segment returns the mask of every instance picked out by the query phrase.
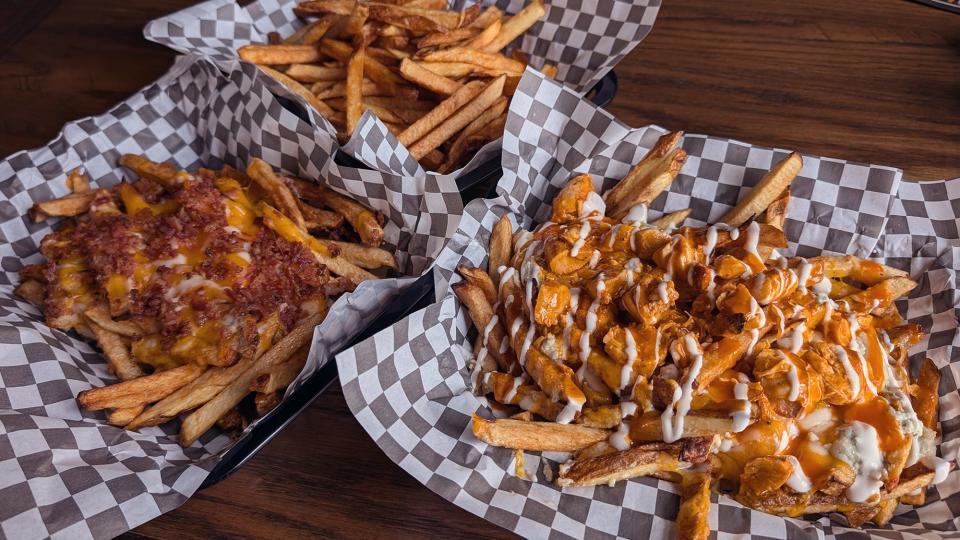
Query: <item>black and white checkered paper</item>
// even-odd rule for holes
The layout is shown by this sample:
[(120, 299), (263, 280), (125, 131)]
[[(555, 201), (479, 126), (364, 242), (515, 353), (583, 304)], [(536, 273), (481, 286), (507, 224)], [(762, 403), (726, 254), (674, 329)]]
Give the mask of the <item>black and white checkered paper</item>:
[[(656, 126), (630, 129), (572, 92), (531, 71), (525, 76), (512, 103), (504, 140), (504, 174), (497, 199), (470, 202), (455, 237), (437, 260), (438, 302), (337, 356), (340, 377), (350, 409), (377, 444), (395, 462), (429, 488), (464, 509), (528, 538), (672, 538), (679, 497), (676, 485), (648, 477), (605, 486), (559, 490), (551, 483), (557, 466), (567, 455), (526, 453), (525, 471), (536, 480), (517, 479), (512, 451), (489, 446), (472, 436), (469, 417), (475, 412), (490, 416), (484, 400), (471, 394), (468, 369), (474, 335), (466, 311), (445, 284), (458, 279), (452, 271), (458, 264), (485, 265), (490, 230), (503, 213), (526, 228), (547, 218), (551, 199), (573, 174), (590, 172), (598, 189), (610, 188), (666, 131)], [(956, 366), (960, 364), (960, 341), (957, 334), (956, 276), (960, 265), (960, 182), (919, 185), (902, 181), (900, 170), (806, 155), (803, 168), (793, 184), (786, 229), (790, 255), (854, 254), (908, 267), (921, 284), (900, 306), (906, 316), (932, 333), (927, 343), (917, 347), (916, 363), (927, 353), (943, 372), (941, 420), (944, 436), (940, 454), (954, 458), (960, 436)], [(947, 480), (929, 492), (928, 503), (919, 509), (900, 508), (890, 527), (854, 534), (837, 515), (787, 520), (747, 508), (728, 497), (714, 495), (708, 522), (719, 538), (936, 538), (957, 536), (960, 472), (952, 472)], [(651, 217), (686, 208), (693, 209), (687, 224), (714, 222), (788, 152), (704, 135), (686, 135), (681, 144), (690, 155), (675, 183), (652, 204)]]
[[(530, 55), (530, 64), (538, 68), (548, 63), (558, 66), (558, 80), (582, 92), (589, 90), (649, 33), (659, 10), (660, 0), (605, 0), (598, 2), (575, 0), (553, 0), (546, 3), (546, 15), (513, 44)], [(293, 12), (298, 0), (257, 0), (244, 7), (238, 6), (235, 0), (210, 0), (147, 23), (143, 34), (149, 39), (179, 51), (206, 55), (228, 70), (240, 63), (235, 50), (251, 43), (267, 43), (266, 35), (273, 30), (286, 37), (304, 24)], [(423, 177), (428, 174), (375, 115), (367, 115), (361, 121), (342, 150), (374, 169), (396, 175)], [(498, 141), (487, 145), (453, 176), (458, 177), (472, 170), (484, 161), (494, 158), (500, 146)], [(517, 13), (529, 0), (480, 0), (482, 7), (495, 5), (508, 14)], [(454, 0), (449, 3), (453, 9), (461, 9), (477, 2)], [(325, 119), (317, 124), (332, 133), (333, 129)]]
[[(37, 247), (53, 223), (33, 223), (26, 215), (33, 203), (67, 194), (63, 179), (76, 166), (84, 169), (97, 186), (110, 186), (130, 176), (116, 164), (121, 153), (135, 153), (190, 169), (228, 164), (243, 170), (251, 157), (259, 157), (291, 174), (318, 180), (386, 214), (385, 241), (395, 250), (403, 275), (416, 276), (426, 271), (455, 227), (463, 207), (454, 184), (403, 181), (373, 172), (342, 174), (331, 158), (334, 149), (332, 139), (317, 135), (316, 129), (281, 105), (253, 66), (242, 66), (227, 76), (205, 58), (181, 56), (169, 73), (104, 114), (70, 123), (48, 146), (12, 155), (0, 163), (0, 457), (0, 538), (109, 538), (181, 505), (199, 486), (232, 441), (213, 430), (190, 448), (182, 449), (177, 442), (178, 422), (133, 433), (106, 424), (103, 412), (80, 411), (74, 398), (80, 391), (114, 382), (103, 357), (87, 342), (46, 326), (39, 310), (13, 294), (21, 267), (42, 260)], [(294, 386), (298, 386), (366, 325), (413, 277), (368, 281), (334, 303), (325, 322), (316, 329), (308, 364)]]

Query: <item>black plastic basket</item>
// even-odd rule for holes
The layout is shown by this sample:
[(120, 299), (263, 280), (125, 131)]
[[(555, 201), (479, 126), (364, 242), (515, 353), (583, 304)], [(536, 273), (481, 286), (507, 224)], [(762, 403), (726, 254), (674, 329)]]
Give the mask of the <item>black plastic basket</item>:
[[(251, 458), (305, 409), (337, 379), (336, 362), (331, 360), (277, 406), (258, 421), (256, 425), (244, 433), (223, 455), (218, 463), (204, 481), (200, 489), (212, 486), (228, 477)], [(390, 326), (402, 318), (431, 304), (434, 298), (434, 287), (433, 272), (429, 271), (402, 291), (396, 300), (359, 335), (348, 347), (365, 339)], [(501, 172), (499, 155), (480, 164), (476, 169), (456, 180), (465, 202), (480, 197), (487, 197), (493, 192)], [(602, 107), (610, 103), (618, 90), (618, 78), (611, 70), (588, 94), (590, 101)], [(340, 165), (359, 167), (364, 165), (339, 151), (335, 158)], [(307, 117), (293, 101), (281, 99), (285, 106), (302, 117)]]

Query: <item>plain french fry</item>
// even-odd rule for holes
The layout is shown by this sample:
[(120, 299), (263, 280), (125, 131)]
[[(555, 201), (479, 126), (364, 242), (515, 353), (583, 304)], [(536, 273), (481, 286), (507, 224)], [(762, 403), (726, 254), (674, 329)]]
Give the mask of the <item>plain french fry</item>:
[(483, 50), (494, 41), (499, 34), (502, 27), (502, 22), (498, 19), (493, 21), (487, 26), (481, 32), (464, 44), (464, 47), (474, 49)]
[(790, 190), (788, 185), (781, 193), (765, 210), (763, 213), (764, 218), (763, 222), (778, 229), (783, 230), (790, 198)]
[(258, 65), (259, 69), (278, 81), (307, 102), (319, 112), (325, 115), (333, 112), (331, 109), (306, 88), (298, 82), (285, 74), (263, 65)]
[(347, 197), (341, 195), (318, 184), (297, 179), (289, 179), (288, 183), (293, 187), (300, 197), (317, 201), (343, 215), (360, 236), (364, 244), (375, 247), (379, 246), (383, 240), (383, 231), (376, 214), (359, 203)]
[(421, 38), (417, 43), (417, 47), (422, 48), (432, 47), (452, 44), (464, 41), (471, 38), (480, 33), (480, 30), (472, 27), (462, 27), (454, 30), (443, 32), (436, 32), (428, 34)]
[[(647, 445), (636, 446), (625, 451), (603, 454), (598, 456), (570, 461), (560, 466), (560, 474), (556, 481), (559, 487), (579, 487), (608, 484), (623, 480), (665, 471), (670, 472), (678, 470), (680, 463), (678, 457), (680, 445), (666, 445), (662, 443), (652, 443)], [(610, 434), (606, 430), (601, 433)]]
[(612, 208), (608, 209), (608, 214), (615, 219), (622, 219), (632, 207), (638, 204), (644, 204), (648, 205), (670, 185), (679, 173), (688, 154), (681, 148), (676, 148), (655, 164), (650, 173), (644, 180), (636, 191), (619, 200)]
[(721, 221), (731, 226), (739, 226), (768, 207), (789, 185), (797, 175), (802, 167), (802, 158), (798, 153), (794, 152), (772, 168), (742, 200), (723, 217)]
[(459, 163), (466, 152), (473, 136), (480, 132), (485, 126), (495, 121), (506, 109), (509, 103), (509, 99), (505, 96), (501, 96), (492, 105), (476, 118), (461, 131), (448, 151), (447, 160), (444, 170), (446, 171), (451, 170)]
[(337, 67), (327, 67), (310, 64), (293, 64), (287, 69), (285, 73), (292, 78), (300, 82), (313, 83), (321, 81), (337, 81), (346, 79), (346, 69)]
[(356, 0), (320, 0), (314, 1), (299, 2), (295, 9), (297, 14), (301, 16), (312, 16), (328, 14), (343, 15), (350, 15), (353, 11), (356, 5)]
[(312, 339), (314, 328), (321, 323), (326, 313), (325, 306), (323, 311), (309, 316), (302, 320), (285, 336), (257, 360), (245, 371), (230, 383), (218, 394), (184, 419), (180, 434), (180, 444), (185, 447), (190, 446), (224, 414), (238, 404), (249, 392), (248, 388), (254, 379), (263, 373), (288, 359), (292, 354), (305, 345)]
[(682, 131), (675, 131), (661, 136), (650, 151), (632, 168), (621, 181), (603, 195), (608, 207), (612, 206), (621, 205), (623, 200), (628, 198), (637, 199), (636, 193), (640, 191), (647, 184), (655, 169), (667, 156), (677, 148), (684, 135)]
[(513, 228), (508, 216), (504, 214), (497, 222), (492, 231), (489, 243), (488, 274), (494, 283), (499, 283), (500, 279), (500, 274), (499, 270), (501, 266), (508, 266), (512, 256), (512, 247)]
[(246, 171), (248, 176), (269, 195), (271, 201), (302, 231), (308, 230), (296, 198), (288, 187), (275, 173), (272, 167), (261, 159), (252, 158)]
[(468, 8), (468, 11), (473, 11), (473, 17), (466, 17), (462, 14), (454, 11), (436, 10), (394, 5), (370, 3), (370, 18), (383, 22), (418, 32), (442, 32), (454, 30), (463, 25), (467, 25), (479, 16), (479, 6), (475, 4), (476, 9)]
[(343, 226), (345, 219), (341, 214), (334, 212), (320, 209), (298, 199), (297, 203), (304, 218), (308, 230), (327, 229), (336, 229)]
[(44, 220), (49, 217), (63, 217), (76, 216), (88, 212), (96, 194), (95, 190), (86, 192), (75, 193), (56, 199), (38, 202), (31, 208), (31, 214), (35, 222), (39, 222)]
[(318, 19), (309, 25), (305, 26), (306, 30), (301, 39), (302, 43), (307, 45), (311, 45), (315, 44), (327, 34), (340, 19), (339, 15), (329, 14)]
[(437, 147), (480, 115), (496, 101), (502, 94), (505, 77), (501, 76), (488, 83), (478, 95), (441, 124), (409, 147), (411, 155), (418, 159), (422, 157)]
[(369, 269), (388, 268), (392, 270), (398, 270), (397, 263), (393, 254), (383, 249), (349, 242), (326, 240), (325, 242), (334, 246), (338, 249), (341, 255), (350, 262), (362, 268)]
[(74, 168), (69, 174), (65, 182), (68, 189), (73, 193), (83, 193), (88, 192), (91, 190), (89, 177), (84, 174), (80, 168)]
[(710, 505), (710, 492), (711, 480), (710, 475), (704, 472), (690, 472), (682, 474), (682, 484), (680, 508), (677, 518), (677, 537), (692, 540), (705, 540), (709, 537), (710, 531), (708, 520)]
[(497, 302), (497, 291), (493, 280), (481, 269), (464, 265), (459, 265), (456, 270), (466, 281), (480, 288), (488, 302), (492, 305)]
[(128, 347), (119, 334), (113, 332), (102, 327), (90, 320), (88, 324), (95, 336), (98, 344), (103, 351), (109, 362), (112, 371), (124, 382), (144, 375), (143, 371), (130, 354)]
[(427, 62), (450, 62), (471, 64), (494, 70), (500, 70), (518, 75), (522, 74), (525, 64), (494, 53), (488, 53), (466, 48), (448, 48), (425, 54), (423, 60)]
[(260, 65), (275, 65), (308, 63), (320, 60), (322, 57), (317, 48), (311, 45), (267, 44), (269, 45), (247, 45), (237, 50), (241, 59)]
[(124, 427), (144, 410), (144, 405), (134, 407), (115, 409), (107, 414), (107, 422), (112, 425), (120, 427)]
[(503, 22), (502, 27), (496, 38), (482, 49), (486, 52), (493, 53), (501, 50), (525, 32), (539, 19), (545, 15), (545, 10), (542, 0), (534, 0), (515, 15)]
[(399, 135), (398, 141), (409, 147), (414, 143), (423, 138), (435, 128), (481, 93), (484, 88), (482, 82), (475, 81), (465, 85), (412, 125)]
[(255, 410), (258, 417), (263, 417), (280, 403), (282, 395), (277, 391), (269, 393), (256, 393), (254, 399)]
[(433, 72), (412, 60), (406, 58), (401, 61), (400, 68), (400, 72), (403, 77), (436, 93), (446, 95), (454, 94), (458, 90), (464, 86), (453, 80)]
[[(366, 56), (364, 60), (364, 74), (382, 88), (387, 95), (398, 96), (398, 87), (403, 85), (403, 79), (396, 75), (388, 68), (373, 58)], [(349, 62), (354, 50), (347, 43), (330, 39), (321, 39), (319, 43), (320, 51), (330, 56), (345, 64)]]
[(287, 387), (302, 371), (307, 359), (310, 348), (309, 345), (300, 348), (286, 361), (281, 363), (267, 372), (260, 375), (251, 383), (250, 388), (251, 391), (263, 394), (269, 394), (274, 393)]
[(511, 355), (500, 347), (508, 337), (503, 327), (499, 320), (491, 324), (494, 315), (492, 306), (481, 287), (465, 281), (453, 285), (452, 289), (460, 301), (467, 307), (468, 313), (474, 325), (481, 334), (481, 338), (486, 337), (485, 345), (489, 353), (495, 360), (500, 370), (506, 373), (511, 373), (515, 372), (516, 363)]
[(95, 411), (107, 408), (131, 408), (151, 403), (160, 400), (201, 375), (205, 367), (193, 364), (188, 364), (175, 368), (128, 380), (115, 384), (83, 391), (79, 394), (77, 399), (81, 406), (88, 410)]
[(539, 451), (573, 452), (607, 439), (609, 435), (608, 431), (589, 428), (573, 424), (559, 424), (551, 422), (530, 422), (507, 419), (487, 420), (474, 414), (472, 425), (474, 435), (479, 439), (491, 445), (506, 448)]
[(684, 209), (665, 215), (658, 219), (651, 222), (651, 224), (662, 229), (666, 229), (679, 226), (690, 214), (692, 210), (690, 209)]
[(364, 74), (363, 70), (366, 56), (364, 49), (360, 48), (350, 59), (347, 66), (346, 89), (346, 109), (347, 131), (353, 133), (359, 121), (364, 109), (361, 89)]

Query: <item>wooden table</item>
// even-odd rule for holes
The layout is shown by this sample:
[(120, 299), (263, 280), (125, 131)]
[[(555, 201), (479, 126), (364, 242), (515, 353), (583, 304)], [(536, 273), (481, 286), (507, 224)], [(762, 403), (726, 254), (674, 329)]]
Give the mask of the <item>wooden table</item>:
[[(610, 110), (632, 126), (651, 123), (824, 155), (902, 167), (911, 180), (960, 177), (960, 17), (904, 0), (777, 2), (761, 1), (667, 0), (650, 37), (617, 67), (621, 89)], [(427, 536), (448, 538), (511, 535), (441, 499), (390, 462), (354, 421), (337, 386), (324, 395), (267, 448), (230, 479), (193, 497), (183, 507), (136, 529), (131, 536), (164, 538), (253, 536), (290, 538), (304, 536), (345, 537)], [(0, 4), (0, 155), (44, 144), (69, 120), (101, 112), (166, 71), (174, 54), (141, 38), (141, 28), (148, 20), (191, 4), (193, 0), (31, 2), (14, 0)]]

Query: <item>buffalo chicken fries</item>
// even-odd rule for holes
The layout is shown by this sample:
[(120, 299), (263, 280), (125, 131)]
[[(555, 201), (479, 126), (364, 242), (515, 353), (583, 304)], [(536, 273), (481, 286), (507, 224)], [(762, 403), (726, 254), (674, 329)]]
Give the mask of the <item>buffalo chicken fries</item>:
[[(464, 164), (477, 149), (502, 135), (509, 101), (529, 59), (517, 49), (507, 57), (500, 52), (546, 14), (542, 0), (534, 0), (513, 16), (506, 16), (495, 6), (481, 10), (478, 3), (458, 12), (447, 10), (447, 0), (409, 0), (397, 2), (374, 2), (350, 0), (317, 0), (298, 3), (294, 11), (308, 23), (285, 40), (273, 35), (271, 43), (247, 45), (237, 50), (240, 58), (255, 64), (313, 105), (336, 127), (342, 140), (351, 135), (365, 110), (372, 110), (424, 166), (446, 173)], [(547, 76), (556, 76), (556, 67), (548, 64), (541, 69)]]
[(687, 156), (677, 145), (682, 134), (666, 134), (628, 176), (601, 197), (588, 174), (572, 178), (553, 200), (551, 219), (530, 231), (513, 232), (509, 219), (501, 218), (491, 234), (488, 272), (461, 266), (462, 281), (453, 287), (479, 332), (477, 357), (470, 376), (477, 393), (487, 396), (499, 419), (473, 418), (473, 433), (488, 444), (519, 450), (574, 452), (573, 457), (561, 466), (555, 483), (561, 487), (600, 485), (645, 475), (682, 482), (682, 504), (678, 519), (679, 537), (706, 538), (710, 486), (722, 489), (752, 508), (785, 516), (840, 511), (854, 527), (868, 521), (885, 524), (897, 503), (923, 504), (925, 487), (943, 480), (952, 464), (936, 456), (939, 371), (928, 359), (914, 379), (909, 374), (907, 350), (922, 337), (919, 326), (903, 322), (893, 302), (916, 286), (902, 271), (852, 256), (786, 257), (777, 250), (787, 246), (783, 230), (791, 183), (803, 163), (796, 153), (781, 162), (719, 223), (706, 227), (680, 226), (688, 211), (647, 222), (646, 206), (671, 183)]
[(228, 431), (246, 426), (245, 409), (262, 416), (278, 403), (283, 391), (303, 369), (315, 326), (323, 320), (330, 302), (372, 276), (370, 269), (397, 267), (392, 254), (379, 247), (383, 239), (381, 216), (352, 200), (314, 183), (278, 175), (264, 161), (253, 159), (245, 173), (228, 167), (191, 173), (127, 154), (119, 162), (140, 177), (108, 189), (92, 189), (86, 176), (75, 170), (66, 180), (72, 195), (36, 204), (31, 213), (38, 222), (52, 216), (66, 218), (40, 244), (47, 263), (25, 266), (17, 293), (42, 307), (48, 326), (95, 340), (108, 358), (110, 371), (122, 382), (81, 392), (77, 400), (88, 410), (109, 410), (108, 422), (134, 430), (164, 423), (185, 413), (179, 440), (187, 447), (217, 422)]

